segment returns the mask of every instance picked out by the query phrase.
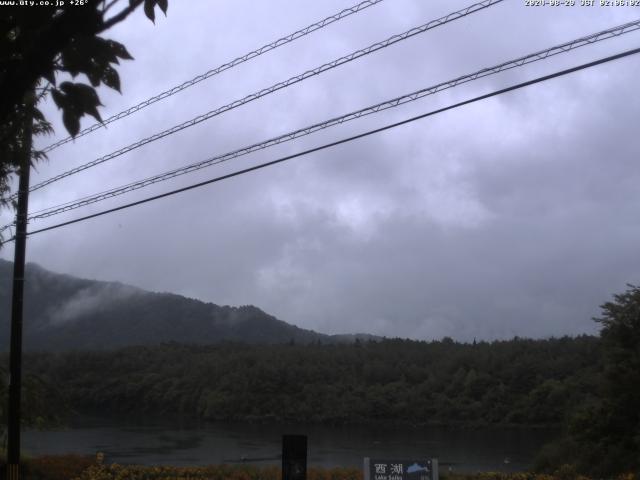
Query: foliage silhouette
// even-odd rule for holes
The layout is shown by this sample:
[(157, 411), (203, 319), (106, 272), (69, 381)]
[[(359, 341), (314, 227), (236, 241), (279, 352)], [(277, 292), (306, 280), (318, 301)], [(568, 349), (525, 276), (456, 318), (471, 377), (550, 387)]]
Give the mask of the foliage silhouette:
[[(70, 134), (75, 136), (80, 128), (80, 120), (85, 114), (101, 120), (98, 108), (101, 104), (95, 88), (101, 85), (120, 91), (120, 81), (116, 66), (121, 59), (133, 59), (123, 44), (100, 37), (102, 33), (124, 20), (142, 4), (148, 19), (154, 21), (156, 5), (166, 14), (168, 6), (167, 0), (116, 0), (108, 2), (101, 0), (83, 0), (83, 5), (74, 6), (37, 6), (27, 7), (23, 5), (3, 6), (0, 10), (0, 127), (0, 195), (5, 206), (9, 203), (4, 197), (9, 190), (9, 177), (20, 169), (23, 133), (29, 122), (33, 121), (33, 134), (51, 133), (51, 125), (35, 105), (50, 93), (55, 103), (62, 112), (63, 123)], [(58, 86), (58, 77), (62, 75), (73, 79), (83, 73), (91, 84), (63, 80)], [(31, 151), (31, 161), (45, 158), (43, 152)]]

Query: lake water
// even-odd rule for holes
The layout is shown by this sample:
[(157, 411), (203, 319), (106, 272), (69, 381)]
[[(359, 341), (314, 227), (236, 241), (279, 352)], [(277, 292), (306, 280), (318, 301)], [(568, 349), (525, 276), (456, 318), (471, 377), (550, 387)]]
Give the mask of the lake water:
[(334, 427), (318, 425), (271, 425), (212, 423), (206, 424), (160, 418), (115, 419), (81, 417), (74, 420), (69, 429), (48, 431), (27, 431), (22, 433), (22, 449), (31, 455), (76, 453), (93, 455), (98, 451), (104, 452), (108, 462), (127, 464), (201, 465), (225, 463), (280, 464), (281, 440), (283, 434), (303, 434), (308, 436), (308, 466), (347, 466), (361, 468), (364, 456), (391, 459), (435, 457), (439, 459), (441, 471), (451, 470), (461, 472), (490, 471), (520, 471), (530, 467), (539, 448), (554, 437), (556, 432), (547, 430), (503, 429), (454, 430), (445, 428), (426, 428), (418, 430), (394, 428), (351, 427)]

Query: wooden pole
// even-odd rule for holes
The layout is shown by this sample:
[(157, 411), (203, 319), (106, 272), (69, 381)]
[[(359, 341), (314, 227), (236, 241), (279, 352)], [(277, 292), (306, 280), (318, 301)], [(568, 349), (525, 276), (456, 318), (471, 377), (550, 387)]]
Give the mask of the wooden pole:
[(16, 215), (16, 227), (14, 261), (12, 304), (11, 317), (10, 360), (9, 370), (10, 374), (8, 410), (7, 480), (20, 480), (20, 438), (22, 367), (22, 338), (23, 316), (24, 278), (25, 268), (29, 183), (31, 160), (32, 136), (32, 105), (27, 105), (27, 113), (22, 133), (23, 157), (19, 172), (19, 180), (18, 199)]

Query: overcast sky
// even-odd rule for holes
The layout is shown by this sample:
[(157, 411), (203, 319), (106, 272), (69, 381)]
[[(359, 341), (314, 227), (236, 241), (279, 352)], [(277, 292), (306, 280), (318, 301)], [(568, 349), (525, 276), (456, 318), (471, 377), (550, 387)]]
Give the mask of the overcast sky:
[[(459, 340), (554, 336), (597, 332), (598, 306), (631, 284), (640, 284), (640, 92), (640, 56), (635, 56), (447, 112), (374, 136), (173, 197), (30, 237), (26, 257), (50, 270), (95, 279), (123, 282), (154, 291), (168, 291), (222, 305), (253, 304), (287, 322), (326, 333), (362, 332), (427, 340), (450, 335)], [(34, 193), (29, 208), (34, 211), (187, 164), (610, 27), (640, 18), (640, 7), (560, 7), (527, 7), (524, 0), (507, 1), (390, 47), (236, 109)], [(159, 14), (155, 27), (140, 11), (104, 36), (123, 42), (136, 59), (120, 65), (123, 95), (101, 88), (103, 118), (351, 5), (355, 0), (292, 1), (170, 0), (167, 18)], [(380, 4), (215, 77), (95, 133), (55, 150), (31, 178), (35, 183), (285, 79), (473, 3), (459, 0), (386, 0)], [(31, 224), (34, 229), (95, 212), (358, 133), (560, 69), (640, 46), (640, 33), (634, 32), (521, 68), (470, 83), (406, 105), (99, 204)], [(45, 107), (59, 138), (66, 135), (55, 107)], [(12, 260), (13, 246), (6, 246), (0, 255)], [(5, 210), (2, 224), (12, 220)], [(43, 147), (53, 139), (39, 139)]]

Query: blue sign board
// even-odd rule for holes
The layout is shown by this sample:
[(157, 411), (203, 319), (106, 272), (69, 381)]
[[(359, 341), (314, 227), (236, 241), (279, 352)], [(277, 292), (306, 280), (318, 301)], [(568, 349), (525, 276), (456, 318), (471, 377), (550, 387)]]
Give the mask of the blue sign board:
[(438, 463), (437, 459), (398, 459), (394, 460), (384, 459), (374, 459), (367, 457), (364, 460), (364, 480), (438, 480)]

